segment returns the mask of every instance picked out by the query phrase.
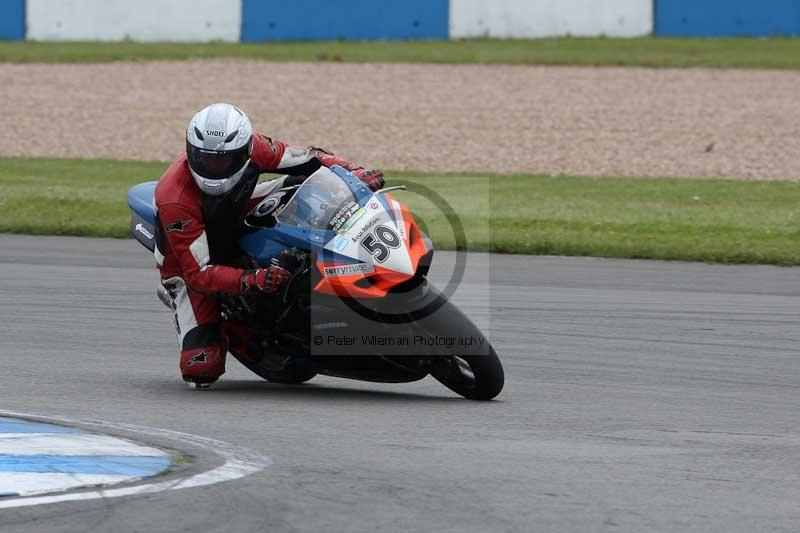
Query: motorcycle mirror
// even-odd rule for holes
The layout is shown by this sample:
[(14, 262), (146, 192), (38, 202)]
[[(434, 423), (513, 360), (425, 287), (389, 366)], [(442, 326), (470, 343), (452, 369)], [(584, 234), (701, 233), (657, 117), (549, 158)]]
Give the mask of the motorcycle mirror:
[(375, 194), (382, 194), (393, 191), (398, 190), (406, 190), (406, 185), (400, 185), (396, 186), (388, 187), (378, 190)]

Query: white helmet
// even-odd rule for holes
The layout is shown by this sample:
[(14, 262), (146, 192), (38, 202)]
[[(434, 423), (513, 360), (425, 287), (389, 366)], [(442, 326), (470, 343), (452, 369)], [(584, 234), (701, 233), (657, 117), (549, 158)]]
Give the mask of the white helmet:
[(187, 128), (186, 141), (187, 158), (191, 173), (196, 183), (203, 193), (214, 196), (222, 195), (232, 190), (240, 181), (250, 161), (252, 150), (252, 125), (244, 112), (232, 105), (224, 103), (217, 103), (204, 108), (192, 118)]

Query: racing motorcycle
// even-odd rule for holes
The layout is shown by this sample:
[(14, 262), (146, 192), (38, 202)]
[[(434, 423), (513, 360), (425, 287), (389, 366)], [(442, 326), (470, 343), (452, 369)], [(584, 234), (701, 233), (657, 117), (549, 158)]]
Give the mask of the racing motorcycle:
[[(435, 252), (430, 238), (422, 231), (408, 208), (389, 193), (405, 186), (388, 187), (373, 193), (346, 169), (337, 166), (320, 169), (300, 183), (282, 188), (268, 195), (246, 215), (244, 232), (238, 244), (243, 253), (238, 266), (251, 269), (277, 263), (291, 272), (291, 278), (277, 295), (220, 295), (221, 322), (231, 340), (231, 354), (254, 373), (271, 382), (291, 384), (304, 383), (319, 374), (366, 381), (393, 383), (413, 382), (430, 375), (456, 393), (473, 400), (490, 400), (499, 394), (504, 384), (504, 369), (493, 347), (472, 321), (426, 278)], [(132, 236), (153, 252), (158, 233), (153, 198), (156, 181), (136, 185), (128, 192)], [(171, 298), (159, 287), (161, 300), (172, 308)]]

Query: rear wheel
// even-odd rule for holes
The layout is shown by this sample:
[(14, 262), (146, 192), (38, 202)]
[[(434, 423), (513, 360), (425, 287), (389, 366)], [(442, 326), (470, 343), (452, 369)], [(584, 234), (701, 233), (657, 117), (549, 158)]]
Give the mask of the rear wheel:
[(265, 373), (262, 377), (271, 382), (285, 384), (302, 384), (314, 378), (317, 374), (317, 371), (304, 365), (297, 365), (291, 364), (286, 369), (279, 372), (273, 372)]
[(242, 358), (236, 357), (240, 362), (251, 371), (266, 380), (273, 383), (290, 384), (299, 384), (304, 383), (314, 378), (317, 374), (316, 368), (311, 362), (304, 358), (299, 358), (289, 361), (282, 370), (272, 370), (265, 365)]

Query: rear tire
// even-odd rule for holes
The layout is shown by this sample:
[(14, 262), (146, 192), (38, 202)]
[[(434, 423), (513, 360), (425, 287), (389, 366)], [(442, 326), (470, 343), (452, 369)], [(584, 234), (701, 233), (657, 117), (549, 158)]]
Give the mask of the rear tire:
[(283, 371), (263, 376), (266, 380), (273, 383), (288, 384), (300, 384), (308, 382), (317, 375), (317, 371), (306, 369), (288, 369)]
[(289, 362), (286, 368), (280, 371), (273, 371), (245, 359), (236, 357), (240, 362), (252, 372), (266, 380), (273, 383), (288, 384), (302, 384), (314, 378), (318, 374), (313, 364), (304, 359), (296, 359)]

